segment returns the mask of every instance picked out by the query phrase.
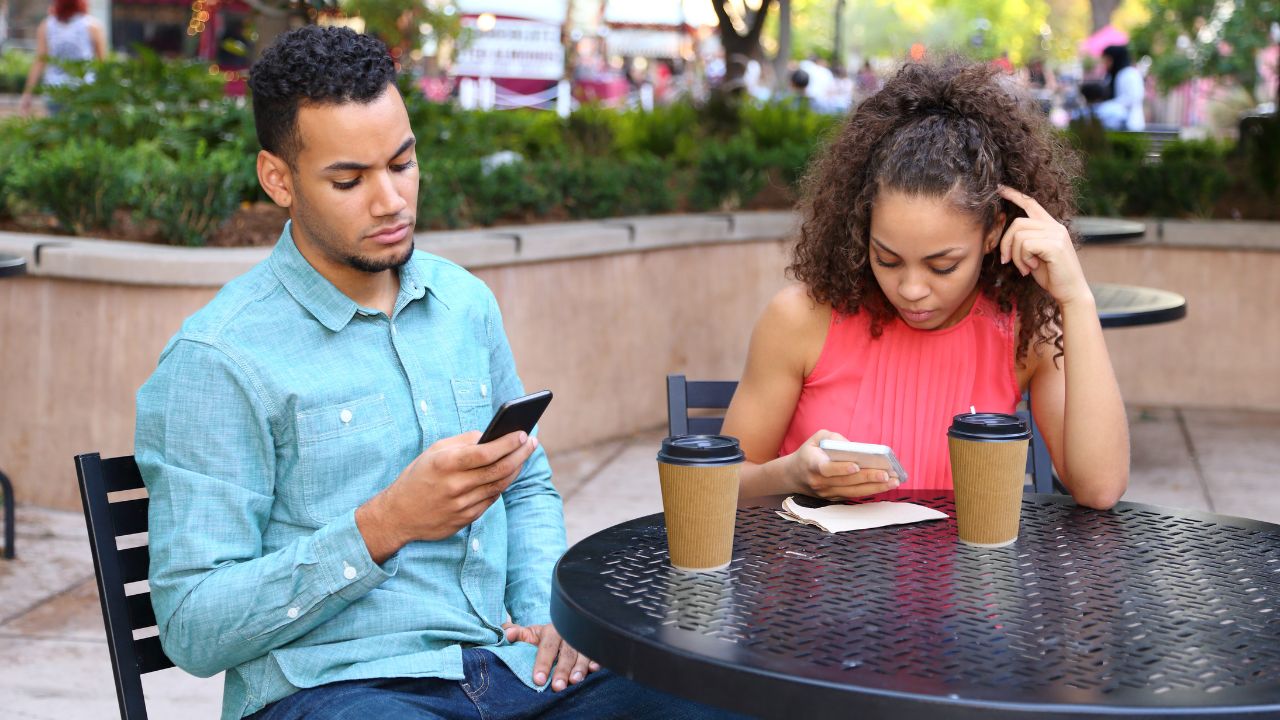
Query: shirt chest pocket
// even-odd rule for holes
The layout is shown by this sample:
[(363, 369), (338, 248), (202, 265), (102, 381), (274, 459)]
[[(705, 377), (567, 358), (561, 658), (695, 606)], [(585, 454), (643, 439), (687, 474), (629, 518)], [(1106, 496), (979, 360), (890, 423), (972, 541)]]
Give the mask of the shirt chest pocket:
[(486, 381), (455, 378), (451, 380), (451, 384), (461, 433), (473, 430), (484, 430), (492, 416), (491, 389)]
[(296, 416), (296, 427), (299, 449), (299, 468), (302, 481), (302, 497), (306, 512), (317, 524), (323, 524), (362, 504), (393, 481), (402, 468), (396, 467), (399, 444), (395, 438), (391, 415), (385, 396), (378, 394), (300, 412)]

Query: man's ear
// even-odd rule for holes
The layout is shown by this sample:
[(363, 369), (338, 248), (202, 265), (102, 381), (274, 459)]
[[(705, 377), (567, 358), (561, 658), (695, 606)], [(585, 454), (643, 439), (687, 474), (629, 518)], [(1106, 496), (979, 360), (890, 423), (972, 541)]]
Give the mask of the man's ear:
[(293, 201), (292, 174), (288, 164), (280, 157), (266, 150), (261, 150), (257, 156), (257, 174), (261, 187), (276, 204), (285, 208), (291, 207)]

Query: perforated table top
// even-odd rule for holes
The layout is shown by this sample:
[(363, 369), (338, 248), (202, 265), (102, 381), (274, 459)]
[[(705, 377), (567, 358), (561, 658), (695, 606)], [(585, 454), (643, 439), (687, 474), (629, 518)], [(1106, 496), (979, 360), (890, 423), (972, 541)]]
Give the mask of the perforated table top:
[[(780, 519), (770, 507), (739, 509), (733, 563), (721, 573), (688, 574), (669, 567), (662, 514), (640, 518), (598, 533), (571, 548), (556, 567), (551, 618), (568, 642), (612, 670), (674, 694), (761, 717), (1080, 717), (1112, 714), (1187, 717), (1233, 714), (1280, 715), (1280, 527), (1268, 523), (1126, 503), (1106, 513), (1078, 507), (1065, 496), (1027, 495), (1019, 540), (1007, 548), (983, 549), (957, 543), (954, 519), (835, 535)], [(897, 493), (955, 517), (951, 493)]]

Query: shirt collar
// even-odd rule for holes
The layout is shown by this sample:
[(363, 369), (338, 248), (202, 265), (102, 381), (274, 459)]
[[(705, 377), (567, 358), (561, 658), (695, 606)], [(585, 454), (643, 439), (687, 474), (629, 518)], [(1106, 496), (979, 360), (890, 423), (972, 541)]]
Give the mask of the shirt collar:
[[(333, 332), (340, 332), (362, 308), (317, 271), (299, 251), (291, 233), (291, 221), (287, 221), (269, 260), (270, 266), (281, 283), (296, 301), (323, 325)], [(397, 312), (410, 301), (423, 298), (427, 290), (427, 282), (414, 257), (400, 269), (400, 289), (395, 308)]]

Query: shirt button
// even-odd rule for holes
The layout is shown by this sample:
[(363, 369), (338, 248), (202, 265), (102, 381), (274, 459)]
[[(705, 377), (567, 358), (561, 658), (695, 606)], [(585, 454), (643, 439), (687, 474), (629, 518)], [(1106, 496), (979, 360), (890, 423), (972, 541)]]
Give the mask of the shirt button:
[(473, 539), (471, 542), (471, 547), (473, 551), (479, 552), (481, 547), (481, 542), (477, 539)]
[(352, 566), (344, 562), (344, 569), (343, 574), (346, 579), (350, 580), (354, 579), (357, 575), (357, 570)]
[(344, 409), (339, 413), (340, 420), (344, 423), (350, 423), (353, 418), (353, 414), (350, 409)]
[(487, 397), (487, 387), (485, 384), (481, 384), (480, 387), (480, 393), (482, 397)]
[(298, 607), (290, 607), (287, 612), (287, 616), (291, 619), (296, 619), (300, 612)]
[(396, 325), (392, 324), (390, 326), (390, 330), (392, 335), (396, 335), (397, 331)]
[(419, 406), (421, 410), (424, 414), (428, 412), (428, 406), (425, 400), (420, 400)]

